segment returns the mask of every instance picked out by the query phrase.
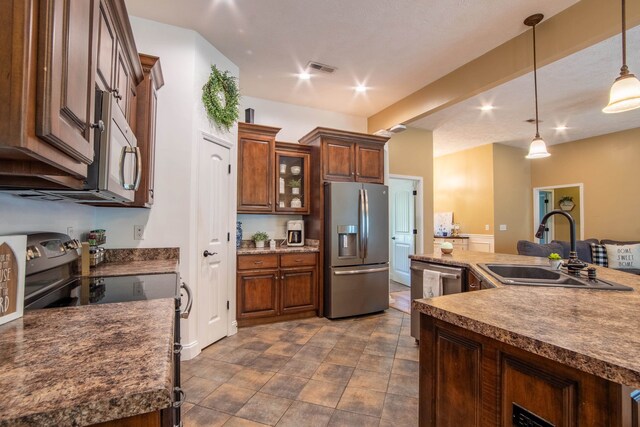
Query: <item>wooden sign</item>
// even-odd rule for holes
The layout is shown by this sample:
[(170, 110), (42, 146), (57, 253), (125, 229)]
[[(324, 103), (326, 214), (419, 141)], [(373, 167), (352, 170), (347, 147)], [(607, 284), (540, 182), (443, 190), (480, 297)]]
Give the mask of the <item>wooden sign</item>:
[(25, 272), (26, 252), (26, 236), (0, 236), (0, 325), (23, 316), (24, 302)]

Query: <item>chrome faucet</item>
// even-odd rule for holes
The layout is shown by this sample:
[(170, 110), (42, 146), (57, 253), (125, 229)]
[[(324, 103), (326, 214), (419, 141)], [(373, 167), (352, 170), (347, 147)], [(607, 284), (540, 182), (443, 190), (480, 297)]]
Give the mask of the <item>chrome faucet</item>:
[(546, 223), (551, 216), (556, 215), (561, 215), (567, 218), (570, 224), (570, 249), (569, 258), (567, 262), (562, 265), (566, 267), (568, 272), (573, 275), (579, 276), (582, 269), (586, 268), (587, 264), (579, 260), (577, 256), (575, 221), (569, 213), (561, 210), (553, 210), (545, 214), (535, 235), (535, 237), (539, 239), (543, 237), (543, 235), (546, 230)]

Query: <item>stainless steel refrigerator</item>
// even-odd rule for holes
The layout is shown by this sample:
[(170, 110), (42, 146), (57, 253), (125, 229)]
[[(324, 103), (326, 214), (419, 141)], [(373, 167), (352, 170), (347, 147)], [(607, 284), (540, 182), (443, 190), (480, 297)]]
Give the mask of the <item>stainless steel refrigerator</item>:
[(372, 184), (334, 182), (325, 184), (325, 229), (324, 312), (327, 318), (337, 318), (377, 312), (389, 308), (389, 258), (388, 219), (388, 187), (384, 185)]

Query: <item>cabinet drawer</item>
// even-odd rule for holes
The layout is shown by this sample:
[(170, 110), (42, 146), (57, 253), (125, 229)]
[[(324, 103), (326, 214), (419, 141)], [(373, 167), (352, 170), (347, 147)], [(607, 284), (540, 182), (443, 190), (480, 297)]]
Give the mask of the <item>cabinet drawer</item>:
[(292, 253), (290, 254), (282, 254), (280, 259), (281, 267), (311, 266), (316, 265), (316, 253)]
[(266, 255), (242, 255), (238, 256), (238, 264), (237, 266), (238, 270), (260, 269), (273, 268), (277, 268), (278, 264), (277, 254), (268, 254)]

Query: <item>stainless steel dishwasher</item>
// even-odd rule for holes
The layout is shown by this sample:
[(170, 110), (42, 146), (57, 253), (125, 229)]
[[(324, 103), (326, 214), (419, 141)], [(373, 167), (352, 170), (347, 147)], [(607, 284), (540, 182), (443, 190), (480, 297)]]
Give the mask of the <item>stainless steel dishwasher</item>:
[[(463, 281), (464, 269), (460, 268), (420, 261), (412, 260), (410, 269), (411, 271), (411, 300), (423, 298), (423, 270), (429, 270), (436, 271), (441, 273), (443, 284), (443, 295), (459, 293), (463, 291), (462, 283)], [(411, 306), (411, 336), (418, 340), (420, 336), (420, 313)]]

